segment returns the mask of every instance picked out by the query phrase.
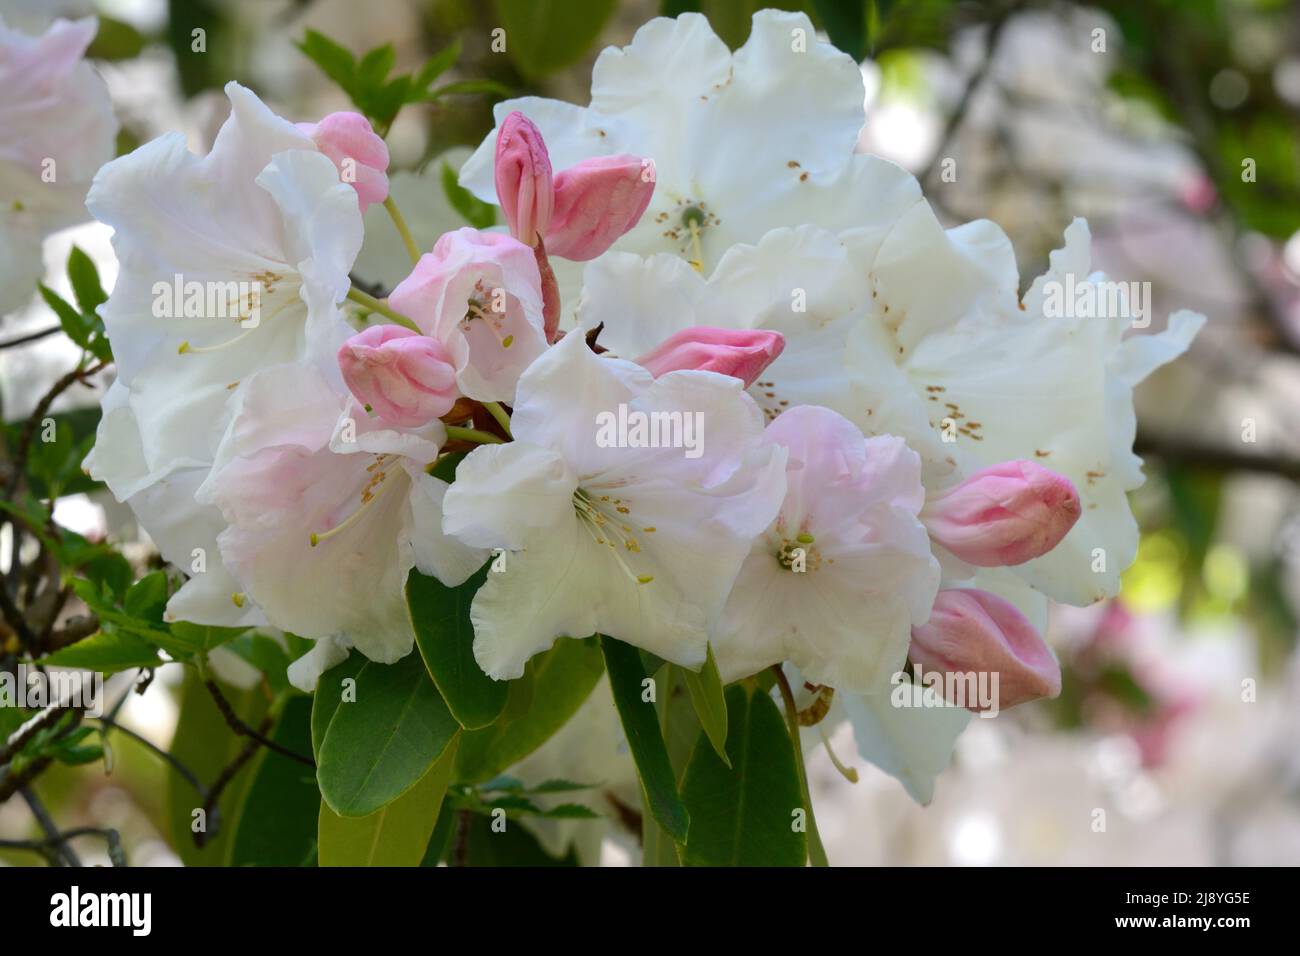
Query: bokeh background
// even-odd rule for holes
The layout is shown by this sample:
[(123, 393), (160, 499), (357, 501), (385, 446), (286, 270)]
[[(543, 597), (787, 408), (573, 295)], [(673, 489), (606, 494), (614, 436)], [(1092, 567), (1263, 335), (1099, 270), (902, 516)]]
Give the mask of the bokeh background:
[[(898, 162), (921, 178), (930, 202), (949, 224), (987, 216), (1011, 235), (1027, 278), (1037, 274), (1073, 216), (1090, 219), (1095, 265), (1116, 279), (1152, 282), (1157, 329), (1173, 307), (1201, 310), (1210, 322), (1187, 357), (1158, 373), (1138, 393), (1140, 436), (1149, 481), (1132, 497), (1144, 534), (1119, 598), (1089, 609), (1057, 608), (1048, 637), (1066, 674), (1062, 696), (971, 724), (929, 808), (916, 807), (894, 780), (856, 760), (847, 726), (830, 743), (862, 776), (850, 785), (819, 748), (809, 764), (819, 822), (833, 864), (1300, 864), (1300, 669), (1295, 652), (1300, 591), (1300, 209), (1300, 4), (1283, 0), (1114, 0), (1086, 5), (1054, 2), (643, 0), (0, 0), (8, 24), (38, 31), (55, 16), (100, 15), (101, 32), (90, 52), (108, 84), (121, 125), (120, 152), (174, 128), (206, 151), (227, 107), (221, 84), (237, 78), (290, 118), (309, 121), (349, 103), (295, 45), (310, 27), (360, 53), (391, 41), (399, 70), (411, 70), (458, 38), (464, 52), (447, 79), (492, 80), (511, 89), (587, 103), (591, 63), (602, 47), (626, 42), (652, 16), (700, 9), (733, 47), (745, 41), (751, 11), (768, 4), (807, 11), (833, 42), (862, 62), (866, 115), (860, 146)], [(124, 734), (114, 734), (110, 766), (51, 769), (37, 789), (62, 824), (116, 827), (133, 865), (213, 862), (186, 839), (193, 796), (172, 769)], [(455, 167), (490, 128), (493, 97), (476, 93), (404, 110), (391, 132), (394, 192), (422, 243), (462, 223), (438, 183), (442, 163)], [(173, 667), (161, 669), (145, 694), (129, 694), (118, 720), (165, 749), (174, 739), (190, 765), (211, 777), (238, 747), (210, 705)], [(0, 393), (6, 422), (21, 420), (80, 350), (53, 336), (0, 352)], [(141, 569), (157, 559), (148, 541), (106, 493), (91, 489), (60, 499), (55, 520), (93, 539), (111, 535)], [(116, 271), (106, 227), (86, 223), (46, 240), (47, 284), (66, 294), (63, 264), (73, 243), (92, 255), (108, 287)], [(356, 271), (373, 282), (390, 285), (403, 275), (401, 249), (369, 242)], [(47, 328), (55, 318), (39, 300), (0, 325), (0, 341)], [(36, 835), (28, 806), (14, 799), (0, 806), (0, 839)], [(56, 406), (91, 433), (99, 393), (77, 388)], [(627, 838), (607, 841), (604, 862), (632, 862)], [(108, 862), (101, 842), (77, 844), (85, 862)], [(492, 53), (489, 33), (499, 25), (509, 32), (507, 53)], [(30, 854), (0, 850), (0, 862), (32, 863)], [(205, 30), (206, 53), (191, 52), (193, 30)], [(131, 681), (119, 676), (108, 691), (114, 701)], [(230, 660), (229, 681), (248, 677)], [(0, 573), (10, 550), (0, 539)]]

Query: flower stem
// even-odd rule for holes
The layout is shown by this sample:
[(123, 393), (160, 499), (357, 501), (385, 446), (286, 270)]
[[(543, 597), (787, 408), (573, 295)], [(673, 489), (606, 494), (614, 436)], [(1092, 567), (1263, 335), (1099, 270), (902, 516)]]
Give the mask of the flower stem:
[(502, 428), (505, 432), (507, 436), (512, 436), (510, 425), (510, 417), (498, 402), (482, 402), (483, 407), (487, 410)]
[(446, 430), (448, 439), (458, 439), (482, 444), (493, 443), (503, 443), (501, 438), (488, 432), (466, 427), (447, 425)]
[(423, 334), (421, 330), (413, 320), (391, 309), (385, 302), (370, 295), (353, 286), (348, 291), (347, 298), (374, 313), (381, 315), (395, 323), (419, 334)]
[(797, 771), (802, 797), (806, 805), (808, 848), (810, 861), (814, 867), (829, 867), (829, 862), (816, 825), (803, 757), (797, 710), (792, 690), (781, 666), (778, 664), (771, 667), (780, 689), (784, 705), (786, 720), (793, 746)]
[(420, 249), (413, 236), (404, 218), (390, 194), (383, 201), (383, 206), (389, 214), (404, 244), (413, 264), (417, 264), (421, 257)]

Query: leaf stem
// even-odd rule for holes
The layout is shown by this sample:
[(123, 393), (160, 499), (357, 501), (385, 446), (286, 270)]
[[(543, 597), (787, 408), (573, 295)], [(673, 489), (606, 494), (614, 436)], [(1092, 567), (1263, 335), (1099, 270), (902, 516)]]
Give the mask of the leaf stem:
[(402, 240), (413, 264), (418, 264), (421, 257), (421, 252), (404, 218), (390, 194), (383, 201), (383, 205), (390, 216), (396, 229)]
[(810, 861), (814, 867), (829, 867), (829, 862), (816, 824), (803, 756), (797, 709), (792, 690), (780, 664), (771, 667), (781, 691), (788, 730), (791, 737), (802, 796), (806, 805), (808, 830), (808, 848)]
[(498, 402), (482, 402), (483, 407), (487, 410), (502, 428), (507, 436), (513, 437), (510, 428), (510, 417)]
[(391, 309), (386, 302), (364, 292), (353, 285), (347, 293), (347, 298), (372, 312), (383, 316), (392, 322), (419, 334), (424, 334), (413, 320)]
[(468, 441), (480, 444), (503, 443), (501, 438), (491, 433), (472, 428), (447, 425), (446, 430), (448, 439), (456, 439)]

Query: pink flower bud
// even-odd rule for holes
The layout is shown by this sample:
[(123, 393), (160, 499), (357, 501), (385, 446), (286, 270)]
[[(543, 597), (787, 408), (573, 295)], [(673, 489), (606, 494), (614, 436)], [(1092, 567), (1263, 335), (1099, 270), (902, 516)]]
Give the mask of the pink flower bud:
[[(993, 594), (977, 589), (940, 590), (926, 625), (913, 628), (909, 657), (919, 671), (964, 676), (964, 683), (952, 681), (952, 688), (980, 686), (966, 675), (990, 675), (986, 688), (993, 691), (991, 675), (997, 673), (996, 705), (999, 710), (1042, 697), (1057, 697), (1061, 688), (1061, 673), (1056, 659), (1030, 623), (1013, 604)], [(968, 689), (963, 700), (949, 700), (975, 711), (991, 708), (988, 701), (973, 700)]]
[(962, 560), (980, 567), (1015, 566), (1047, 553), (1065, 537), (1082, 513), (1078, 493), (1069, 479), (1029, 461), (1017, 460), (1004, 462), (979, 471), (961, 483), (929, 499), (921, 515), (933, 539)]
[(369, 204), (382, 202), (388, 197), (389, 186), (386, 172), (389, 162), (388, 149), (383, 139), (375, 133), (366, 117), (354, 112), (338, 112), (327, 115), (317, 124), (298, 124), (299, 128), (312, 137), (319, 150), (331, 160), (339, 170), (342, 181), (353, 186), (357, 193), (361, 212), (365, 211)]
[(651, 200), (656, 185), (652, 165), (638, 157), (624, 154), (587, 159), (561, 171), (554, 178), (554, 210), (545, 237), (549, 253), (574, 261), (586, 261), (601, 255), (619, 238), (636, 225)]
[(513, 236), (530, 246), (536, 245), (538, 235), (545, 235), (551, 221), (554, 202), (551, 165), (543, 138), (538, 128), (519, 111), (509, 114), (499, 129), (495, 155), (495, 180), (498, 198)]
[(690, 369), (711, 371), (741, 379), (747, 387), (784, 351), (785, 339), (781, 333), (767, 330), (742, 330), (699, 326), (686, 329), (674, 334), (653, 350), (635, 361), (657, 377), (671, 371)]
[(354, 396), (387, 423), (401, 427), (419, 427), (449, 412), (459, 394), (456, 385), (456, 371), (446, 350), (440, 342), (397, 325), (376, 325), (353, 336), (339, 349), (338, 359), (344, 380)]

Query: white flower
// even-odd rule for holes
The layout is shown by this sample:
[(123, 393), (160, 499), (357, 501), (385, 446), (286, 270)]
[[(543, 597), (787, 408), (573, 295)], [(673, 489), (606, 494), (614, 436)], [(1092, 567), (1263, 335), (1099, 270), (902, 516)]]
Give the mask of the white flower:
[[(818, 39), (806, 15), (766, 9), (755, 14), (749, 40), (733, 54), (699, 13), (652, 20), (638, 30), (630, 46), (603, 50), (593, 69), (591, 105), (587, 108), (532, 96), (496, 104), (497, 124), (516, 109), (535, 123), (545, 138), (555, 169), (595, 156), (628, 153), (653, 160), (656, 185), (652, 202), (638, 224), (613, 245), (613, 250), (649, 255), (661, 252), (692, 262), (707, 275), (735, 243), (756, 242), (772, 228), (813, 222), (833, 231), (879, 236), (900, 212), (921, 198), (914, 178), (886, 160), (852, 152), (864, 119), (862, 74), (851, 58)], [(461, 182), (484, 201), (496, 202), (493, 174), (496, 133), (490, 134), (461, 170)], [(556, 262), (563, 292), (574, 291), (577, 270)]]
[(88, 186), (96, 170), (113, 156), (118, 127), (104, 81), (82, 57), (97, 31), (97, 20), (89, 18), (73, 21), (57, 20), (39, 37), (28, 36), (8, 27), (0, 18), (0, 317), (16, 309), (34, 294), (43, 272), (40, 243), (49, 233), (87, 219), (84, 203)]
[(853, 424), (828, 409), (802, 405), (784, 413), (767, 428), (766, 439), (788, 450), (786, 495), (778, 516), (752, 547), (729, 598), (714, 646), (723, 681), (730, 682), (789, 659), (809, 680), (845, 691), (868, 691), (883, 685), (905, 663), (912, 627), (926, 622), (939, 584), (939, 568), (918, 513), (924, 501), (919, 459), (900, 439), (884, 436), (865, 439)]
[(86, 200), (95, 216), (115, 228), (114, 248), (122, 268), (110, 298), (101, 309), (117, 362), (118, 377), (104, 399), (104, 413), (87, 469), (132, 508), (169, 560), (193, 575), (168, 605), (171, 617), (213, 624), (259, 623), (257, 609), (231, 601), (235, 583), (223, 566), (214, 539), (224, 524), (217, 509), (193, 501), (192, 492), (206, 479), (242, 381), (261, 369), (311, 356), (327, 376), (338, 377), (334, 352), (351, 331), (337, 306), (349, 287), (348, 271), (361, 241), (361, 221), (354, 190), (340, 182), (336, 168), (295, 126), (276, 116), (249, 91), (233, 83), (226, 88), (233, 109), (207, 156), (190, 155), (180, 134), (166, 135), (103, 167)]
[(350, 331), (336, 305), (349, 289), (348, 271), (361, 241), (361, 220), (354, 191), (340, 180), (332, 162), (315, 150), (309, 138), (269, 111), (252, 93), (233, 83), (226, 88), (233, 109), (207, 157), (190, 155), (180, 134), (168, 134), (103, 167), (87, 201), (94, 216), (115, 228), (114, 248), (121, 265), (119, 279), (102, 312), (122, 381), (130, 388), (129, 404), (138, 418), (149, 470), (164, 473), (176, 465), (207, 461), (223, 426), (231, 391), (252, 371), (311, 355), (319, 357), (323, 368), (334, 366), (334, 352)]
[[(707, 372), (675, 371), (657, 379), (631, 362), (595, 356), (580, 333), (570, 333), (528, 368), (520, 379), (512, 423), (513, 443), (479, 447), (462, 462), (445, 502), (444, 530), (474, 547), (508, 549), (506, 571), (491, 574), (474, 599), (475, 655), (484, 672), (497, 679), (518, 677), (529, 657), (551, 646), (557, 637), (604, 633), (694, 668), (704, 662), (706, 641), (752, 539), (772, 521), (784, 490), (784, 451), (762, 442), (762, 416), (736, 379)], [(683, 447), (609, 447), (600, 439), (602, 414), (617, 415), (621, 405), (628, 413), (701, 423), (699, 453)]]
[(1124, 335), (1132, 319), (1116, 316), (1050, 315), (1046, 306), (1051, 283), (1080, 287), (1106, 278), (1090, 274), (1087, 224), (1077, 219), (1067, 230), (1065, 247), (1052, 254), (1050, 268), (1017, 304), (1013, 284), (1000, 284), (965, 304), (953, 302), (930, 270), (952, 252), (950, 233), (919, 219), (907, 233), (902, 225), (883, 242), (873, 266), (876, 294), (871, 315), (854, 328), (847, 361), (854, 372), (853, 419), (864, 428), (878, 428), (904, 437), (927, 461), (927, 486), (935, 491), (982, 467), (1013, 459), (1033, 460), (1073, 481), (1084, 508), (1078, 522), (1056, 549), (1013, 570), (1036, 588), (1065, 603), (1088, 604), (1118, 592), (1120, 573), (1136, 556), (1138, 530), (1125, 495), (1142, 484), (1141, 460), (1131, 451), (1136, 428), (1132, 389), (1156, 368), (1183, 353), (1205, 319), (1186, 311), (1173, 314), (1164, 333)]
[(407, 575), (413, 566), (452, 585), (461, 583), (481, 565), (486, 556), (446, 539), (440, 529), (446, 483), (425, 473), (445, 439), (445, 428), (436, 420), (418, 429), (390, 429), (372, 420), (346, 392), (335, 389), (318, 368), (305, 362), (259, 370), (241, 390), (210, 476), (197, 491), (197, 500), (217, 506), (228, 525), (217, 537), (224, 565), (275, 626), (307, 638), (330, 642), (325, 656), (337, 656), (338, 647), (354, 646), (370, 659), (389, 664), (411, 651), (413, 635), (403, 592)]

